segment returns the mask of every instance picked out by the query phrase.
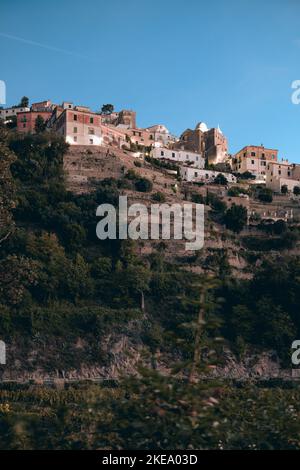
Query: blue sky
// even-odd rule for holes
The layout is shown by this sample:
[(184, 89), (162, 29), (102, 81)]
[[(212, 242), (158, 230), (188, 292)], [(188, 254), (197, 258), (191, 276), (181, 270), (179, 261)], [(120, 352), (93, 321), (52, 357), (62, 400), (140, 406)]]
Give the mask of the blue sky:
[(216, 0), (212, 2), (197, 0), (84, 0), (52, 0), (48, 3), (37, 0), (0, 0), (0, 80), (6, 80), (8, 105), (18, 102), (21, 96), (26, 95), (33, 101), (48, 99), (59, 103), (65, 100), (99, 109), (103, 103), (113, 103), (116, 109), (127, 108), (137, 110), (138, 125), (142, 127), (162, 122), (176, 135), (188, 127), (194, 127), (198, 121), (205, 121), (210, 128), (219, 125), (229, 140), (230, 151), (234, 152), (248, 144), (260, 144), (279, 149), (281, 156), (300, 163), (300, 107), (291, 103), (291, 82), (300, 78), (300, 0)]

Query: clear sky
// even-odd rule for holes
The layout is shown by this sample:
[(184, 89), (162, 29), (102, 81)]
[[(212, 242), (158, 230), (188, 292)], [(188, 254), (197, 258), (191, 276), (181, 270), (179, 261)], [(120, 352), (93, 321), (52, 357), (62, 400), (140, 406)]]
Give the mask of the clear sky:
[(137, 110), (137, 124), (142, 127), (158, 123), (164, 123), (172, 133), (179, 134), (188, 127), (192, 128), (200, 121), (205, 121), (210, 128), (219, 125), (228, 138), (230, 151), (234, 152), (248, 144), (259, 144), (279, 149), (281, 156), (300, 163), (300, 107), (291, 103), (291, 82), (300, 78), (300, 0), (83, 0), (52, 0), (48, 2), (39, 0), (0, 0), (0, 79), (7, 83), (7, 105), (16, 104), (22, 95), (27, 95), (32, 102), (47, 99), (59, 103), (65, 100), (99, 109), (103, 103), (113, 103), (116, 109), (127, 108)]

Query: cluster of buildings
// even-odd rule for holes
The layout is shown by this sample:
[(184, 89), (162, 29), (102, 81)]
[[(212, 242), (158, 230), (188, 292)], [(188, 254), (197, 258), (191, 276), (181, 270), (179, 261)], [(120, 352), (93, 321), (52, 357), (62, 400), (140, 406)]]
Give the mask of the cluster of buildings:
[(15, 119), (18, 132), (23, 133), (35, 133), (37, 116), (43, 117), (46, 129), (61, 135), (69, 145), (96, 146), (113, 146), (134, 151), (136, 156), (145, 153), (157, 159), (176, 163), (180, 168), (180, 174), (184, 180), (198, 182), (212, 182), (220, 172), (225, 176), (228, 182), (235, 182), (237, 174), (252, 175), (254, 183), (263, 183), (275, 192), (280, 192), (284, 184), (291, 192), (295, 186), (300, 186), (300, 165), (290, 163), (286, 160), (278, 160), (278, 150), (265, 148), (264, 146), (246, 146), (234, 155), (228, 154), (228, 142), (220, 128), (208, 128), (204, 122), (199, 122), (194, 129), (187, 128), (178, 138), (171, 134), (165, 125), (159, 124), (144, 128), (138, 128), (136, 121), (136, 113), (131, 110), (122, 110), (118, 112), (95, 112), (85, 106), (77, 106), (70, 102), (64, 102), (60, 105), (54, 104), (49, 100), (34, 103), (29, 107), (16, 107), (0, 109), (0, 118), (7, 122), (11, 119)]

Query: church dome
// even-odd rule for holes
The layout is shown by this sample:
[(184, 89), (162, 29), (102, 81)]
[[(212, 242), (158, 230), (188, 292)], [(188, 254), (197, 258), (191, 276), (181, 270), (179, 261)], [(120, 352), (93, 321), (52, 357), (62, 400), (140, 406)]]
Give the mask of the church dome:
[(201, 130), (202, 132), (206, 132), (208, 131), (208, 127), (207, 126), (204, 122), (200, 122), (196, 125), (195, 130)]

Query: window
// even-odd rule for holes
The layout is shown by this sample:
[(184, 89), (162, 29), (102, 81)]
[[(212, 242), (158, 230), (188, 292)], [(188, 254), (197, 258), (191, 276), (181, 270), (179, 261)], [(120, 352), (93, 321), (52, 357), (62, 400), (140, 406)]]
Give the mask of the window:
[(90, 123), (93, 124), (94, 122), (94, 118), (92, 117), (90, 117)]
[(89, 141), (92, 146), (93, 143), (93, 139), (90, 139)]
[(172, 157), (175, 158), (175, 154), (176, 153), (172, 152)]
[(253, 157), (257, 155), (256, 154), (255, 152), (251, 152), (251, 156)]
[(164, 151), (161, 151), (161, 156), (164, 156)]
[(198, 177), (198, 172), (195, 172), (195, 177)]
[(78, 115), (74, 114), (74, 121), (77, 121), (77, 116)]
[(95, 133), (93, 128), (89, 128), (88, 131), (88, 132), (90, 135), (94, 135), (94, 133)]
[(281, 175), (281, 170), (278, 170), (278, 174)]
[(77, 136), (74, 136), (74, 142), (77, 142)]
[(254, 163), (254, 160), (251, 160), (251, 164), (254, 165), (255, 161)]
[(26, 123), (24, 123), (23, 126), (23, 128), (26, 128)]
[(77, 127), (74, 127), (73, 129), (73, 133), (77, 133)]
[(288, 171), (287, 175), (288, 173), (288, 177), (290, 177), (290, 171)]

